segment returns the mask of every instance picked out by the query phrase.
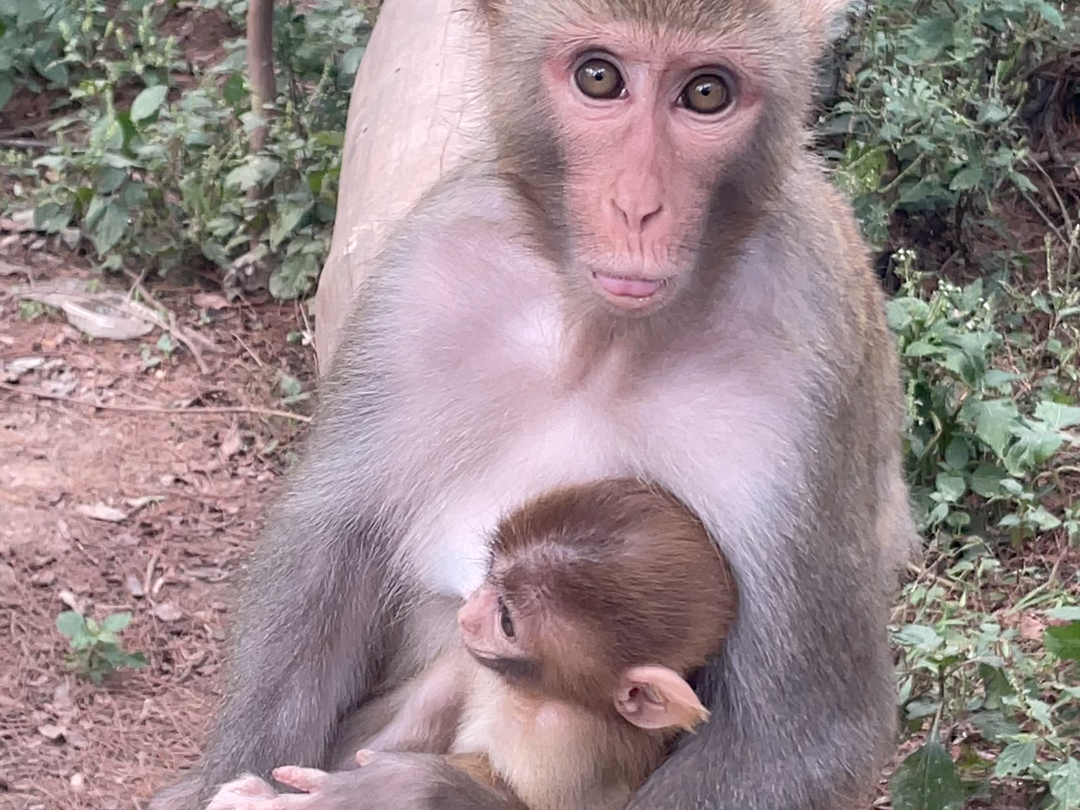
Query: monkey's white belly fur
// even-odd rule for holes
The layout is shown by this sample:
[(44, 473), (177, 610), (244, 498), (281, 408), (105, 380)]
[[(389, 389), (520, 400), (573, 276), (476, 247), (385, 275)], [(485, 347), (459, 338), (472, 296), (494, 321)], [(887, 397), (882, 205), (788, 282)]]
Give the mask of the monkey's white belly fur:
[(607, 442), (597, 435), (598, 424), (586, 405), (572, 401), (555, 405), (544, 421), (535, 424), (529, 432), (510, 436), (508, 445), (501, 447), (482, 475), (461, 484), (421, 515), (414, 527), (412, 543), (422, 544), (427, 552), (417, 570), (422, 581), (439, 594), (466, 596), (481, 584), (486, 566), (488, 541), (498, 522), (505, 514), (544, 492), (558, 486), (585, 482), (622, 473)]

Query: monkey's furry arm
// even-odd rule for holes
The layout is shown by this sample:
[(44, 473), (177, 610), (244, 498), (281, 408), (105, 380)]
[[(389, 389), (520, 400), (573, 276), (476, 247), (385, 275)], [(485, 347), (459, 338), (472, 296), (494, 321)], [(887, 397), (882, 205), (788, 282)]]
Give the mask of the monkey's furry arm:
[[(873, 464), (834, 457), (826, 464), (817, 463), (809, 490), (791, 499), (787, 520), (761, 529), (757, 537), (719, 538), (740, 580), (740, 615), (719, 656), (699, 677), (699, 692), (713, 714), (705, 727), (688, 736), (639, 791), (627, 810), (849, 810), (860, 805), (892, 747), (895, 722), (894, 680), (886, 630), (890, 576), (886, 558), (888, 546), (895, 538), (881, 535), (872, 517), (895, 507), (877, 487)], [(829, 508), (837, 501), (828, 492), (847, 492), (846, 509)], [(835, 455), (850, 453), (837, 437)], [(910, 524), (899, 522), (901, 532)]]
[[(308, 438), (302, 464), (290, 475), (291, 489), (270, 516), (247, 573), (234, 630), (232, 665), (224, 702), (202, 763), (187, 781), (198, 786), (201, 807), (219, 785), (244, 772), (266, 777), (279, 764), (323, 767), (342, 713), (363, 699), (375, 685), (396, 625), (389, 614), (396, 589), (382, 557), (393, 533), (385, 509), (378, 509), (379, 469), (362, 463), (375, 419), (369, 416), (378, 387), (362, 379), (364, 363), (342, 350), (342, 360), (324, 392), (320, 417)], [(336, 388), (344, 386), (356, 392), (345, 408), (334, 408)], [(168, 810), (196, 806), (189, 798), (154, 805)]]

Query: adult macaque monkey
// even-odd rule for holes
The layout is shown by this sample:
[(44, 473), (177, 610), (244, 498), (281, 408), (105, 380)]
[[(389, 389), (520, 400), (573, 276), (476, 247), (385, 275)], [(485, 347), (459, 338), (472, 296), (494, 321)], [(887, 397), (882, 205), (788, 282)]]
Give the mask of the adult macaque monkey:
[[(456, 604), (482, 580), (487, 537), (499, 515), (554, 487), (625, 474), (657, 481), (699, 514), (731, 564), (740, 589), (739, 617), (720, 654), (696, 684), (712, 719), (684, 741), (637, 793), (631, 809), (820, 810), (851, 807), (874, 782), (894, 727), (893, 688), (885, 625), (897, 567), (914, 539), (901, 467), (902, 396), (881, 299), (850, 209), (804, 149), (814, 67), (840, 0), (476, 0), (492, 46), (486, 85), (499, 155), (494, 165), (472, 167), (438, 185), (401, 224), (371, 275), (331, 366), (304, 459), (254, 558), (235, 630), (237, 641), (228, 693), (202, 766), (153, 807), (193, 809), (243, 771), (266, 777), (276, 765), (327, 766), (343, 719), (379, 688), (411, 676), (453, 636)], [(362, 769), (333, 774), (320, 795), (327, 810), (497, 807), (449, 772), (436, 756), (386, 753)]]

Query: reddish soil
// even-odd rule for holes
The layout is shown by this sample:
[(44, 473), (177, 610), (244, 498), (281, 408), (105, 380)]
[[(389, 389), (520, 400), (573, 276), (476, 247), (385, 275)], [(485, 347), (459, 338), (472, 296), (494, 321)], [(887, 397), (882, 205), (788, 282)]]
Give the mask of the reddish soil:
[[(295, 307), (272, 304), (225, 305), (192, 289), (154, 290), (154, 296), (174, 313), (181, 328), (209, 339), (221, 352), (200, 351), (209, 371), (202, 374), (191, 353), (180, 347), (169, 358), (154, 350), (160, 331), (131, 341), (86, 340), (58, 313), (32, 314), (11, 292), (28, 279), (1, 262), (28, 261), (0, 251), (0, 369), (0, 482), (0, 636), (9, 641), (0, 663), (0, 809), (9, 810), (142, 807), (149, 794), (191, 762), (198, 750), (219, 684), (228, 612), (236, 593), (241, 562), (255, 535), (265, 502), (277, 489), (299, 421), (251, 412), (223, 413), (197, 411), (200, 406), (282, 407), (273, 401), (283, 371), (310, 386), (314, 365), (311, 350), (287, 343), (287, 332), (301, 328)], [(56, 615), (72, 607), (98, 619), (118, 611), (131, 611), (134, 618), (120, 637), (126, 650), (144, 652), (150, 661), (144, 669), (118, 671), (96, 686), (64, 665), (68, 644), (55, 628)], [(33, 259), (35, 281), (88, 278), (89, 274), (39, 254)], [(41, 397), (46, 393), (116, 407), (171, 407), (180, 400), (189, 407), (168, 413), (106, 409)], [(107, 521), (86, 514), (102, 504), (118, 510)], [(150, 347), (161, 365), (148, 369), (139, 344)], [(42, 365), (20, 374), (22, 357)]]

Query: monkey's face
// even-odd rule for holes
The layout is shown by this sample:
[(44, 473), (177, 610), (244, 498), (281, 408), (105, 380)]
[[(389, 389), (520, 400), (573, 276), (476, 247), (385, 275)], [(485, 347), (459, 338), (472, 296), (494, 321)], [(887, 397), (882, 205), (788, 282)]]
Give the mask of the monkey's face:
[(555, 119), (566, 174), (563, 200), (569, 271), (581, 275), (597, 296), (619, 312), (642, 313), (654, 311), (679, 296), (699, 267), (701, 250), (710, 246), (709, 228), (731, 228), (734, 222), (708, 223), (715, 206), (714, 192), (748, 155), (763, 107), (751, 53), (711, 36), (655, 31), (647, 27), (612, 23), (570, 32), (542, 63), (542, 82)]
[(540, 661), (528, 653), (527, 642), (531, 628), (530, 617), (520, 616), (516, 621), (499, 589), (490, 583), (486, 583), (468, 598), (458, 613), (458, 623), (463, 643), (475, 659), (518, 685), (534, 685), (541, 680)]

